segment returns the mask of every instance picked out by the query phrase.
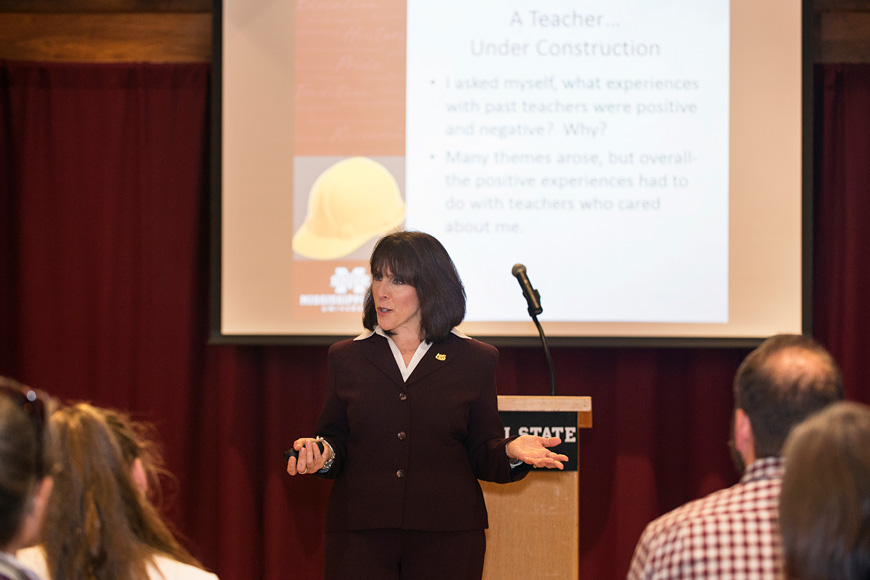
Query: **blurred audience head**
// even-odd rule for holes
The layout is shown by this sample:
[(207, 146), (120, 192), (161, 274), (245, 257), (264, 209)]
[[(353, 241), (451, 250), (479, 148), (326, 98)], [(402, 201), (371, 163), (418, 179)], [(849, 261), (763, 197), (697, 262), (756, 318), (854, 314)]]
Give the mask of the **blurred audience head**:
[(161, 553), (182, 562), (200, 565), (177, 541), (148, 495), (159, 492), (159, 472), (162, 468), (162, 460), (152, 440), (148, 439), (149, 425), (135, 421), (120, 411), (97, 408), (84, 402), (57, 410), (51, 417), (50, 424), (59, 468), (55, 481), (55, 494), (49, 505), (42, 544), (53, 580), (135, 578), (147, 579), (146, 564), (152, 554)]
[(10, 553), (33, 542), (38, 533), (47, 502), (52, 490), (51, 461), (46, 446), (47, 442), (45, 420), (51, 402), (46, 395), (6, 377), (0, 377), (0, 550)]
[(789, 578), (797, 580), (867, 580), (870, 576), (870, 407), (852, 402), (840, 402), (817, 414), (795, 428), (787, 440), (784, 451), (786, 467), (781, 490), (779, 510), (786, 572)]
[(735, 409), (732, 447), (739, 468), (761, 458), (779, 456), (786, 438), (792, 428), (813, 413), (843, 398), (842, 377), (838, 366), (829, 353), (811, 338), (792, 334), (781, 334), (767, 339), (747, 356), (739, 367), (734, 380)]

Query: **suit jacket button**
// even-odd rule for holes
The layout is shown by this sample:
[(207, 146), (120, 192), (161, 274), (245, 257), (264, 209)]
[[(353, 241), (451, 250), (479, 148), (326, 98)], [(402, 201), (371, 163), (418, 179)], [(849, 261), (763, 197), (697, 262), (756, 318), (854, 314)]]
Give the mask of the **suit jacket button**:
[(407, 394), (403, 392), (399, 394), (399, 398), (401, 401), (405, 401), (407, 398)]
[(400, 431), (399, 433), (398, 431), (397, 438), (400, 440), (405, 440), (406, 438), (406, 434), (404, 431)]
[(405, 471), (401, 469), (396, 472), (396, 477), (400, 479), (405, 477)]

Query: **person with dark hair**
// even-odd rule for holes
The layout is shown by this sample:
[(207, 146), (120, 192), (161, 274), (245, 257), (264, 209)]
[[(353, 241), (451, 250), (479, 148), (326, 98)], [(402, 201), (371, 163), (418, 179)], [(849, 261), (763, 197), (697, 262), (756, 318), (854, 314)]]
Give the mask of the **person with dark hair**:
[(49, 580), (217, 580), (215, 575), (205, 571), (199, 563), (177, 540), (147, 495), (158, 493), (158, 476), (165, 471), (155, 444), (147, 438), (149, 426), (132, 420), (122, 412), (80, 403), (59, 410), (51, 415), (50, 424), (54, 450), (60, 468), (55, 478), (55, 491), (48, 506), (40, 545), (19, 552), (18, 557)]
[(781, 455), (783, 444), (791, 429), (812, 414), (843, 398), (842, 378), (838, 366), (824, 348), (808, 337), (782, 334), (769, 338), (746, 357), (738, 369), (734, 381), (735, 408), (732, 419), (731, 449), (736, 465), (743, 475), (737, 484), (681, 506), (648, 524), (637, 544), (628, 575), (629, 580), (757, 578), (782, 579), (783, 571), (777, 507), (784, 465)]
[(367, 331), (358, 337), (333, 344), (328, 353), (328, 381), (324, 406), (316, 425), (316, 438), (297, 438), (292, 447), (300, 453), (288, 459), (288, 474), (312, 474), (334, 480), (325, 523), (325, 577), (329, 580), (373, 579), (480, 580), (483, 567), (487, 513), (478, 479), (502, 483), (520, 480), (533, 466), (560, 469), (568, 458), (547, 448), (560, 444), (560, 439), (529, 436), (506, 439), (498, 412), (495, 377), (498, 350), (461, 334), (455, 328), (465, 317), (465, 290), (451, 258), (438, 240), (422, 232), (397, 232), (379, 239), (370, 259), (372, 282), (365, 299), (363, 323)]
[(779, 511), (786, 575), (793, 580), (870, 580), (870, 406), (853, 402), (841, 402), (833, 405), (797, 426), (787, 439), (783, 454), (786, 463), (779, 503)]
[(46, 439), (44, 423), (46, 407), (49, 402), (46, 396), (9, 378), (0, 377), (0, 580), (37, 580), (38, 576), (15, 556), (17, 550), (31, 544), (36, 540), (53, 486), (50, 457), (45, 448)]

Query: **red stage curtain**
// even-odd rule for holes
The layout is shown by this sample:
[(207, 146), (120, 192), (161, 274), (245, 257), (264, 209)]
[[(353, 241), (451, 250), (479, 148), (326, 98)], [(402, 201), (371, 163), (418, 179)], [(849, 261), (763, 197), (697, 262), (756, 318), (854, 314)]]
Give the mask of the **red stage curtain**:
[[(208, 278), (209, 67), (201, 64), (123, 65), (0, 63), (0, 371), (66, 399), (86, 399), (100, 405), (124, 408), (158, 425), (170, 468), (179, 478), (169, 513), (197, 555), (225, 580), (320, 578), (322, 522), (330, 483), (307, 478), (288, 478), (279, 457), (294, 437), (311, 432), (321, 403), (326, 347), (207, 346)], [(581, 578), (623, 579), (637, 538), (647, 522), (668, 509), (737, 480), (727, 450), (732, 402), (731, 379), (746, 349), (607, 349), (553, 348), (559, 394), (592, 396), (594, 428), (581, 433)], [(870, 309), (863, 300), (870, 271), (870, 250), (860, 234), (863, 222), (870, 219), (870, 168), (870, 67), (853, 65), (818, 68), (814, 321), (818, 339), (830, 348), (843, 366), (850, 398), (870, 402), (870, 390), (862, 357), (870, 335)], [(540, 349), (503, 348), (499, 376), (501, 394), (549, 394), (549, 375)]]
[(829, 65), (817, 70), (816, 112), (815, 229), (814, 321), (815, 333), (837, 356), (843, 370), (848, 397), (867, 402), (870, 398), (866, 355), (870, 352), (870, 246), (866, 234), (870, 217), (870, 65)]

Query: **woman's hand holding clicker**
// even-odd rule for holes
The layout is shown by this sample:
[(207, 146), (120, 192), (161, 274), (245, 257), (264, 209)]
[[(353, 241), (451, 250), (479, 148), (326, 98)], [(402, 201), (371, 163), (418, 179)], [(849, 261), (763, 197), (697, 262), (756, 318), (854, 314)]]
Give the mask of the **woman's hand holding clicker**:
[(322, 469), (328, 458), (328, 453), (321, 453), (320, 448), (315, 438), (301, 438), (294, 441), (293, 448), (298, 451), (298, 457), (290, 457), (287, 464), (287, 471), (291, 476), (315, 473)]

